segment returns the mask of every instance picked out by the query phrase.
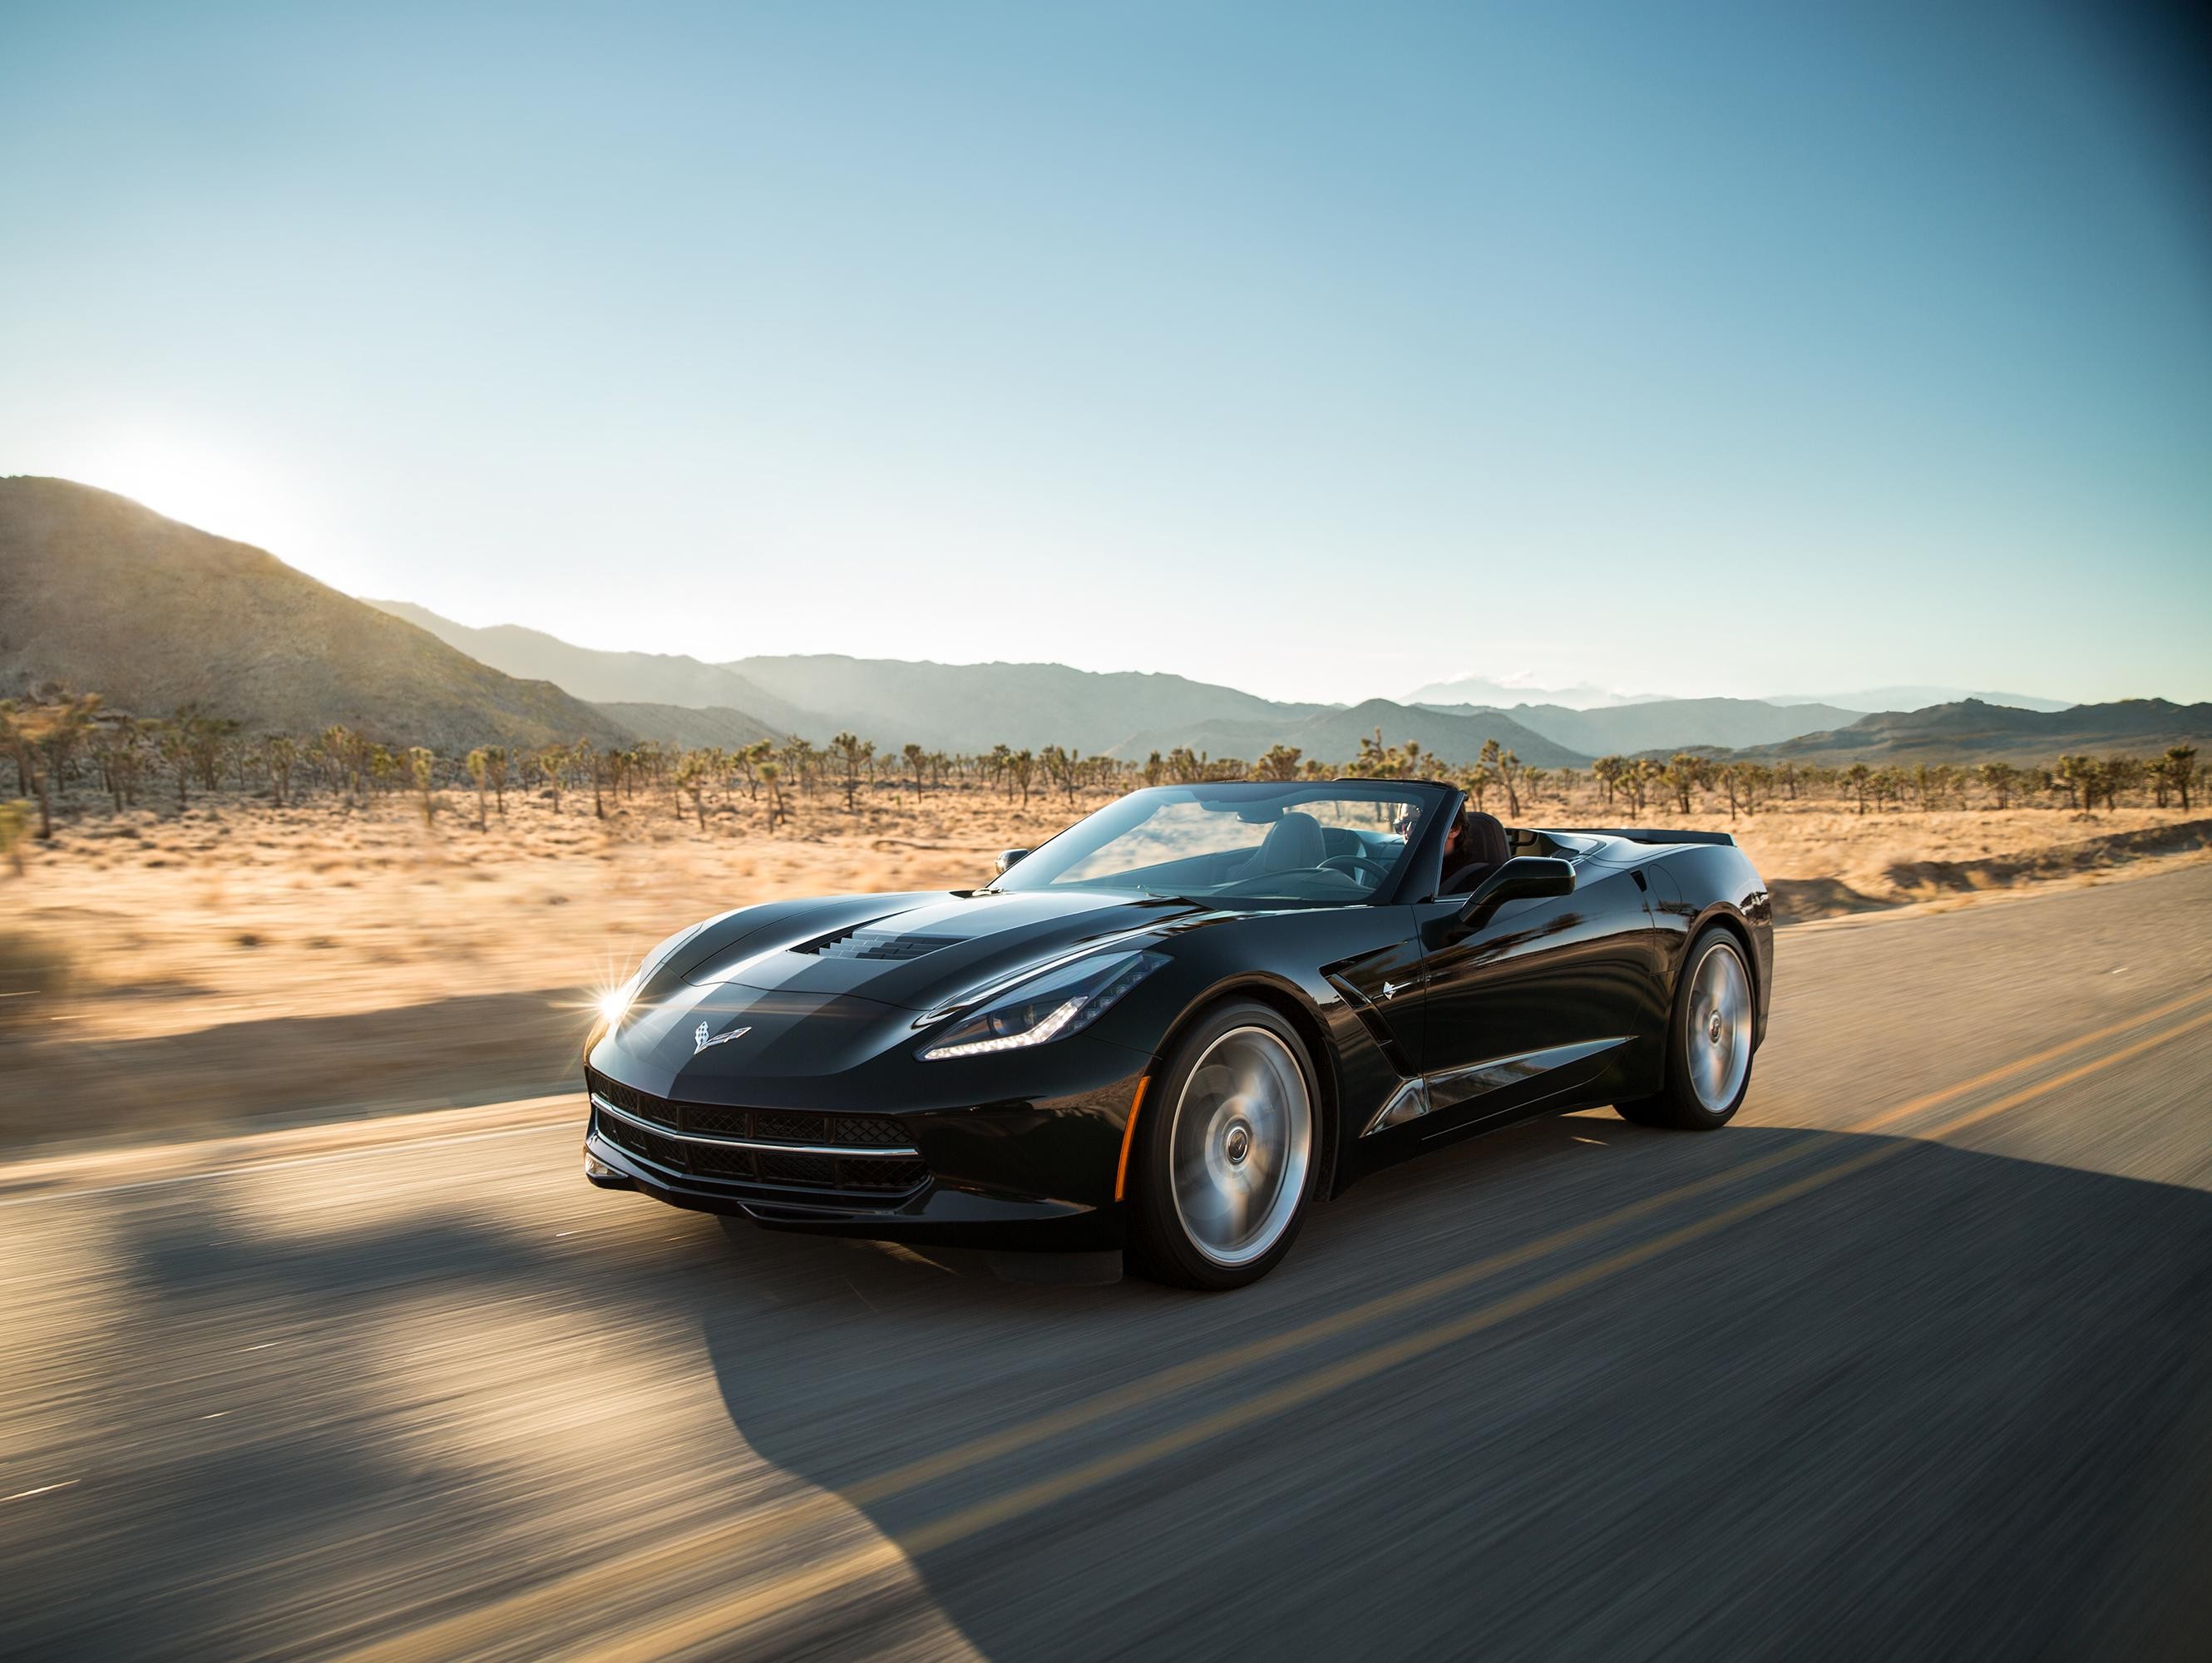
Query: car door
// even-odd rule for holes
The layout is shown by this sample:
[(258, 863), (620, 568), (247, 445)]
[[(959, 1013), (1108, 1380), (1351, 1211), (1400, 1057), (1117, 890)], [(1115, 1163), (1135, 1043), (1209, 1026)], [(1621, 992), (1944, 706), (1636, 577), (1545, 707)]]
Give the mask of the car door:
[(1456, 901), (1429, 901), (1418, 906), (1423, 955), (1418, 964), (1424, 1011), (1421, 1064), (1428, 1090), (1424, 1135), (1431, 1136), (1542, 1112), (1601, 1094), (1609, 1073), (1636, 1052), (1635, 1040), (1647, 1029), (1656, 947), (1643, 877), (1632, 868), (1577, 860), (1577, 887), (1567, 895), (1510, 900), (1469, 920)]

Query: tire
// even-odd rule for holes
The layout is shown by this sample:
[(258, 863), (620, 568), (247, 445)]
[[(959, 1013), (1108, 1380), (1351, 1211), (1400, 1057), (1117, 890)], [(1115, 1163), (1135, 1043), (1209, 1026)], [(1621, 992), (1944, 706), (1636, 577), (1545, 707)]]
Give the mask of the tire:
[(1265, 1004), (1239, 1000), (1206, 1012), (1175, 1045), (1140, 1107), (1128, 1205), (1127, 1266), (1137, 1273), (1173, 1286), (1222, 1291), (1256, 1282), (1287, 1254), (1310, 1204), (1318, 1169), (1320, 1098), (1313, 1064), (1296, 1031), (1279, 1013)]
[(1735, 1116), (1747, 1092), (1751, 1074), (1755, 992), (1750, 966), (1741, 942), (1727, 928), (1714, 924), (1699, 932), (1684, 960), (1669, 1017), (1664, 1085), (1655, 1096), (1614, 1105), (1618, 1114), (1637, 1125), (1686, 1130), (1714, 1130)]

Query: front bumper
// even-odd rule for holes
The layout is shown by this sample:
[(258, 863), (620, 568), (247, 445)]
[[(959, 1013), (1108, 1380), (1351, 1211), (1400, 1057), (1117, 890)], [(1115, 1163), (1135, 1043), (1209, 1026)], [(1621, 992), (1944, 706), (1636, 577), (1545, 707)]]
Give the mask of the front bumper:
[(764, 1227), (921, 1242), (1026, 1249), (1103, 1250), (1122, 1245), (1122, 1211), (1113, 1193), (1131, 1102), (1148, 1058), (1077, 1038), (1051, 1059), (1053, 1095), (1023, 1100), (896, 1108), (857, 1102), (851, 1078), (825, 1083), (812, 1108), (799, 1108), (787, 1084), (775, 1109), (737, 1107), (726, 1086), (712, 1093), (652, 1080), (678, 1094), (664, 1098), (611, 1071), (623, 1059), (601, 1049), (591, 1059), (592, 1115), (585, 1148), (587, 1178), (602, 1187), (636, 1189), (670, 1205), (747, 1218)]
[(1124, 1245), (1119, 1205), (1096, 1206), (1070, 1202), (997, 1196), (932, 1181), (891, 1206), (873, 1208), (739, 1194), (726, 1187), (666, 1171), (609, 1143), (593, 1132), (585, 1140), (587, 1178), (599, 1188), (635, 1190), (671, 1205), (749, 1219), (763, 1228), (945, 1246), (987, 1247), (1016, 1251), (1112, 1249)]

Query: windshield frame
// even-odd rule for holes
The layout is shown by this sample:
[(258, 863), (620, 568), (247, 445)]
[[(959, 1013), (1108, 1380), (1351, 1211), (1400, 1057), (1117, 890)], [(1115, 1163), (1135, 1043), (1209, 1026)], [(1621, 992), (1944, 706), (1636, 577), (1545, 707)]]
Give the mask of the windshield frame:
[(1151, 895), (1155, 893), (1138, 884), (1116, 885), (1109, 882), (1070, 883), (1060, 891), (1051, 880), (1024, 883), (1019, 876), (1040, 854), (1104, 816), (1115, 814), (1136, 800), (1155, 797), (1171, 801), (1277, 800), (1283, 809), (1296, 808), (1301, 801), (1340, 800), (1415, 801), (1419, 806), (1421, 820), (1385, 879), (1366, 895), (1340, 900), (1197, 893), (1171, 897), (1195, 905), (1240, 910), (1307, 910), (1401, 904), (1418, 885), (1418, 874), (1437, 865), (1444, 828), (1462, 798), (1457, 789), (1437, 781), (1376, 778), (1352, 778), (1322, 780), (1252, 780), (1180, 782), (1139, 788), (1101, 806), (1034, 847), (1024, 859), (975, 893), (1004, 894), (1113, 890)]

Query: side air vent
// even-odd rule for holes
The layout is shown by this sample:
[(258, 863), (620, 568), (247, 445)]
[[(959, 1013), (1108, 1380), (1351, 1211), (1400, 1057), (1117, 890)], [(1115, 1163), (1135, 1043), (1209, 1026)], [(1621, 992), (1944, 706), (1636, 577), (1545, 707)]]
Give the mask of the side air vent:
[(920, 957), (962, 939), (957, 937), (913, 935), (857, 928), (820, 939), (796, 950), (830, 958), (902, 961)]

